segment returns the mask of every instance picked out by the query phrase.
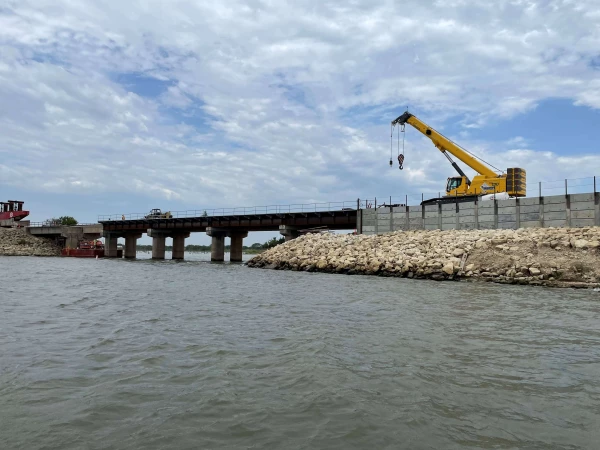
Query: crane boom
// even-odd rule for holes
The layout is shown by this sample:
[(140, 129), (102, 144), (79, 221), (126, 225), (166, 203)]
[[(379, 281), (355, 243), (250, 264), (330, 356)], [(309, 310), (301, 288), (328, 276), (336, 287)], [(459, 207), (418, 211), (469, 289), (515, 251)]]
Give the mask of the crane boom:
[(430, 138), (436, 147), (443, 153), (446, 151), (454, 156), (480, 174), (492, 178), (498, 177), (497, 173), (469, 154), (457, 145), (407, 111), (392, 122), (392, 125), (403, 125), (407, 122), (423, 134)]

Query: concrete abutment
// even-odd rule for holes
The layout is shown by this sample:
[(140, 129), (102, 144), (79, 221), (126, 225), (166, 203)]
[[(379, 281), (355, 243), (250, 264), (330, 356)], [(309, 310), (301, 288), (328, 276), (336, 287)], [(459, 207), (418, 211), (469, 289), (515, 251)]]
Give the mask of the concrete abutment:
[(298, 237), (299, 237), (300, 234), (297, 228), (295, 227), (290, 226), (286, 225), (280, 225), (279, 227), (279, 231), (282, 236), (284, 236), (286, 242), (290, 241)]

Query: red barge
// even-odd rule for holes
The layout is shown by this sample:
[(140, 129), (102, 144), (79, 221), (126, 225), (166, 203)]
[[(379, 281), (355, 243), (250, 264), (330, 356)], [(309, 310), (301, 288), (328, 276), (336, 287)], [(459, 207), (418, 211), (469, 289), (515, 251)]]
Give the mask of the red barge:
[(80, 241), (77, 248), (63, 248), (61, 252), (61, 256), (77, 257), (84, 258), (100, 258), (104, 257), (104, 245), (101, 241), (95, 240), (88, 240), (90, 241), (83, 240), (85, 241)]
[(29, 211), (24, 210), (23, 207), (24, 202), (15, 200), (9, 200), (6, 202), (0, 202), (0, 227), (11, 227), (20, 226), (21, 224), (25, 225), (25, 222), (19, 223), (21, 220), (29, 215)]

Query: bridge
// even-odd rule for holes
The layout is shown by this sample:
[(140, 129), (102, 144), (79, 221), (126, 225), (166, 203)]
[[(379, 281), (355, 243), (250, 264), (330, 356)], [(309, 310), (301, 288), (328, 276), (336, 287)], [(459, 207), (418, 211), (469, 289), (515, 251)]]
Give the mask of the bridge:
[(103, 232), (103, 228), (101, 224), (79, 224), (75, 226), (67, 226), (58, 224), (31, 222), (25, 227), (26, 233), (35, 236), (53, 239), (62, 246), (72, 248), (76, 248), (80, 240), (84, 239), (88, 240), (101, 238)]
[(172, 259), (184, 259), (185, 240), (194, 232), (204, 232), (211, 237), (211, 261), (224, 261), (225, 236), (231, 238), (230, 253), (230, 261), (242, 261), (243, 239), (252, 231), (278, 231), (288, 240), (295, 238), (304, 231), (317, 229), (336, 230), (348, 230), (357, 228), (357, 210), (360, 202), (354, 201), (321, 203), (238, 208), (226, 208), (207, 210), (179, 211), (172, 212), (172, 218), (149, 218), (143, 214), (118, 214), (106, 216), (99, 216), (98, 221), (102, 226), (105, 239), (105, 257), (117, 257), (117, 238), (125, 238), (124, 258), (135, 258), (136, 254), (137, 240), (146, 232), (152, 239), (152, 259), (165, 259), (166, 237), (173, 238)]

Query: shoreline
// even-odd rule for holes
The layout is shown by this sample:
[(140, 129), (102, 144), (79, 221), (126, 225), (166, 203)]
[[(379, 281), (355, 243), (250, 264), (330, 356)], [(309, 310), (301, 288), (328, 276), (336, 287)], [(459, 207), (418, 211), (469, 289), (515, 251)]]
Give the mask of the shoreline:
[(441, 281), (477, 281), (537, 286), (584, 288), (600, 288), (600, 227), (580, 228), (532, 228), (513, 230), (439, 230), (396, 232), (378, 235), (351, 235), (309, 234), (280, 245), (252, 258), (246, 265), (255, 268), (346, 274), (351, 276), (355, 274)]
[(0, 256), (60, 256), (61, 248), (55, 245), (51, 240), (34, 236), (27, 234), (24, 229), (14, 228), (0, 228)]

